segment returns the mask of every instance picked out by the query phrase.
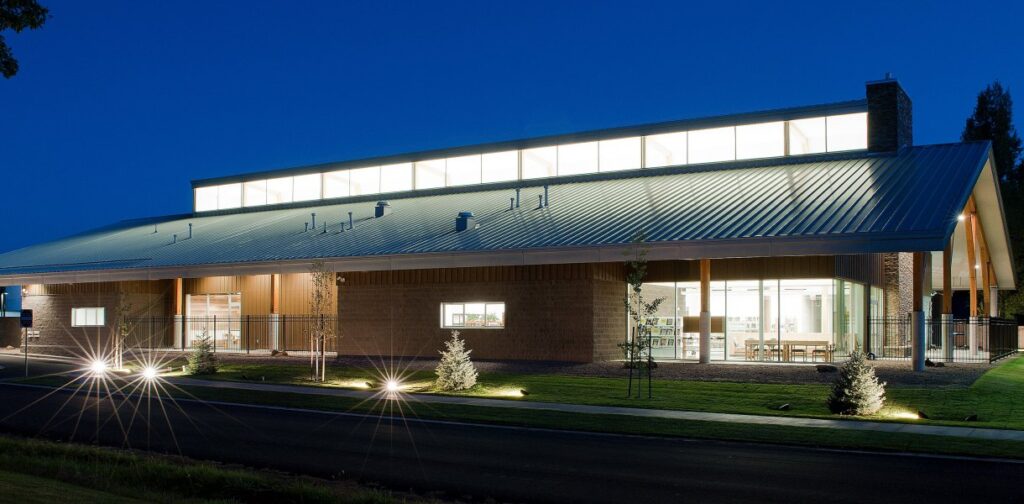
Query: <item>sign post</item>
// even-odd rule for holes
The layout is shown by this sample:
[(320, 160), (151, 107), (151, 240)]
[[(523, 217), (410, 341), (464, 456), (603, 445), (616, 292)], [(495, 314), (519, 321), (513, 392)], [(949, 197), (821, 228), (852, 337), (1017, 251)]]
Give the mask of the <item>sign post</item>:
[(33, 323), (33, 311), (29, 309), (22, 309), (20, 315), (20, 323), (22, 330), (23, 338), (24, 356), (25, 376), (29, 377), (28, 352), (29, 339), (28, 334), (28, 329), (32, 327)]

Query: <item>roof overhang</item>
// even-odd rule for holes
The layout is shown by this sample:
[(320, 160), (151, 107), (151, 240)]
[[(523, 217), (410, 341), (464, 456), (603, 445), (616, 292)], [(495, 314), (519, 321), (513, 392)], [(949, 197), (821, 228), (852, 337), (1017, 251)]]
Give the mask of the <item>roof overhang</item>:
[[(649, 260), (679, 260), (838, 255), (917, 251), (928, 251), (942, 246), (946, 237), (939, 235), (902, 235), (829, 236), (686, 241), (646, 244)], [(610, 262), (623, 262), (633, 249), (631, 244), (594, 247), (573, 247), (477, 252), (386, 255), (348, 258), (322, 258), (328, 268), (339, 272), (403, 270), (417, 269)], [(59, 272), (0, 276), (0, 283), (14, 285), (102, 282), (137, 280), (158, 280), (178, 278), (308, 272), (311, 259), (284, 261), (252, 262), (149, 268), (133, 268)]]

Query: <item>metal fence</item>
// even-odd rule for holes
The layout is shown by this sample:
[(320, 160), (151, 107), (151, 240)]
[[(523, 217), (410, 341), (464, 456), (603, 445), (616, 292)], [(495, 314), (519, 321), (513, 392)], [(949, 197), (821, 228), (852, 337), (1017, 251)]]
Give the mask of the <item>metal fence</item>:
[[(925, 320), (925, 357), (936, 362), (992, 362), (1017, 352), (1017, 327), (1015, 321), (997, 318), (980, 317), (973, 319), (933, 319)], [(869, 350), (877, 359), (910, 359), (912, 354), (912, 332), (910, 317), (871, 319), (869, 325), (870, 341)]]
[[(238, 317), (144, 317), (132, 320), (134, 327), (127, 346), (139, 348), (177, 348), (184, 350), (191, 348), (204, 336), (210, 339), (214, 351), (248, 352), (277, 350), (294, 351), (310, 351), (310, 335), (318, 326), (326, 328), (331, 335), (339, 334), (338, 318), (334, 316), (290, 315), (245, 315)], [(328, 338), (325, 351), (332, 352), (336, 351), (337, 338)]]

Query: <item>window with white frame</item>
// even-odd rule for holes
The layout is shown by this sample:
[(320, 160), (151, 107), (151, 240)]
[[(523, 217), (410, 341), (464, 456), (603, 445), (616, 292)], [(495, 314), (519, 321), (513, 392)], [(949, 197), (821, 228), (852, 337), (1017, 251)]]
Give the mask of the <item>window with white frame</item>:
[(459, 303), (441, 303), (441, 328), (505, 328), (505, 302), (461, 302)]
[(72, 327), (101, 327), (105, 325), (105, 308), (101, 307), (82, 307), (80, 308), (72, 308), (71, 319), (72, 317)]

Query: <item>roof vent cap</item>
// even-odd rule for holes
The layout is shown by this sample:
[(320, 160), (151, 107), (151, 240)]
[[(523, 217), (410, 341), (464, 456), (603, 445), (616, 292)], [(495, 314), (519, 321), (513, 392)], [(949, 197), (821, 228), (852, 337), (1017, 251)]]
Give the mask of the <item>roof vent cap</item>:
[(457, 219), (456, 220), (456, 231), (459, 232), (465, 231), (468, 229), (474, 229), (476, 226), (476, 224), (473, 212), (468, 211), (459, 212)]
[(375, 218), (379, 218), (391, 214), (392, 210), (391, 205), (386, 201), (382, 200), (377, 202), (374, 214)]

